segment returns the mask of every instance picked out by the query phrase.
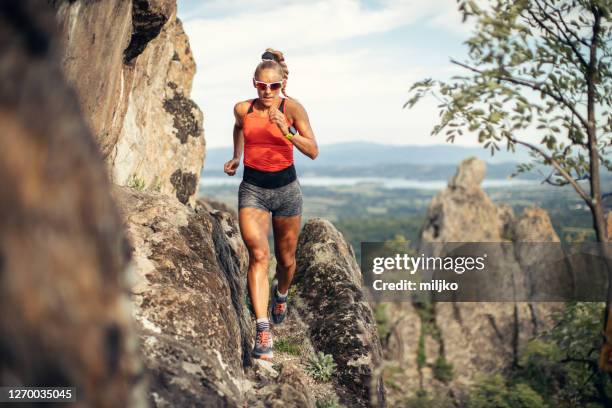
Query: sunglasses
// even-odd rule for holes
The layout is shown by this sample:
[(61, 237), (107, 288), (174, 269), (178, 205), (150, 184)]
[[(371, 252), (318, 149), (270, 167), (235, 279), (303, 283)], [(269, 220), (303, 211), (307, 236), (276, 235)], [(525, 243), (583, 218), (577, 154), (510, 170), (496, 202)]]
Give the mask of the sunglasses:
[(269, 83), (253, 79), (256, 87), (259, 90), (264, 91), (268, 89), (268, 88), (272, 91), (276, 91), (282, 88), (282, 81)]

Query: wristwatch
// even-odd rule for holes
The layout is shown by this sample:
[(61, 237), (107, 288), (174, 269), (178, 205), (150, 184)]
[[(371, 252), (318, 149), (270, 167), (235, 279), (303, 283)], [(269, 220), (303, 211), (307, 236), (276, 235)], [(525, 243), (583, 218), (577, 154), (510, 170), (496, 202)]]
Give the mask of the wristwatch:
[(289, 140), (291, 140), (293, 136), (297, 134), (297, 131), (295, 127), (291, 126), (290, 126), (288, 130), (288, 133), (284, 136)]

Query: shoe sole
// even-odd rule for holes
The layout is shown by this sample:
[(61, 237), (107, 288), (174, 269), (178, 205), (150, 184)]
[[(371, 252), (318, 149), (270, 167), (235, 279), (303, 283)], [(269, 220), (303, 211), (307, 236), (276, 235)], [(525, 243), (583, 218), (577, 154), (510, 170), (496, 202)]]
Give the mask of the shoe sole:
[(286, 313), (279, 319), (281, 320), (277, 320), (274, 318), (274, 314), (271, 313), (271, 319), (270, 319), (274, 325), (278, 325), (282, 323), (283, 322), (285, 317), (286, 317)]
[(273, 354), (272, 352), (268, 353), (265, 353), (261, 354), (253, 352), (252, 355), (253, 358), (258, 359), (269, 361), (273, 359)]

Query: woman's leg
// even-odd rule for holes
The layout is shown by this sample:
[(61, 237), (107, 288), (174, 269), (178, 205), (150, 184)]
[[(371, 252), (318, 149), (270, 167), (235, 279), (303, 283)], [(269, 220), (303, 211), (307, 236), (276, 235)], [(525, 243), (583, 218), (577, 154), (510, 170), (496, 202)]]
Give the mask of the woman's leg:
[(268, 211), (256, 208), (247, 207), (239, 209), (239, 222), (241, 233), (249, 252), (249, 264), (247, 278), (250, 296), (256, 318), (267, 318), (269, 290), (268, 277), (269, 252), (268, 237), (270, 216)]
[(278, 289), (280, 293), (287, 293), (294, 275), (296, 267), (296, 263), (295, 256), (297, 244), (301, 223), (301, 214), (294, 216), (277, 216), (272, 218), (274, 237), (274, 249), (277, 262), (276, 273), (278, 281)]

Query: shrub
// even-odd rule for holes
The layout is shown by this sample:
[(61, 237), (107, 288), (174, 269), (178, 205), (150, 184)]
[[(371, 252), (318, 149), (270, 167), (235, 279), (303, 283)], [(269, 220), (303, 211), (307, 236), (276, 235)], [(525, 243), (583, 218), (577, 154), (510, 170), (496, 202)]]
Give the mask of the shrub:
[(466, 404), (466, 408), (487, 408), (491, 407), (502, 408), (548, 408), (541, 396), (537, 393), (528, 385), (523, 383), (519, 383), (512, 385), (507, 384), (501, 375), (496, 375), (479, 378), (472, 387), (471, 391)]
[(453, 365), (447, 361), (443, 356), (439, 356), (436, 360), (432, 368), (433, 370), (433, 375), (435, 379), (442, 382), (447, 383), (452, 380), (453, 376)]
[(145, 188), (145, 183), (143, 179), (138, 177), (136, 174), (132, 174), (128, 179), (126, 183), (127, 187), (132, 188), (139, 191), (143, 191)]
[(377, 325), (377, 329), (380, 340), (384, 343), (390, 333), (390, 324), (386, 309), (387, 309), (387, 304), (383, 303), (379, 303), (376, 307), (374, 311)]
[(326, 382), (330, 380), (335, 371), (336, 365), (333, 360), (333, 356), (329, 354), (324, 354), (323, 352), (319, 352), (310, 358), (306, 367), (306, 372), (313, 378), (318, 381)]

